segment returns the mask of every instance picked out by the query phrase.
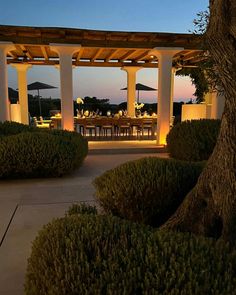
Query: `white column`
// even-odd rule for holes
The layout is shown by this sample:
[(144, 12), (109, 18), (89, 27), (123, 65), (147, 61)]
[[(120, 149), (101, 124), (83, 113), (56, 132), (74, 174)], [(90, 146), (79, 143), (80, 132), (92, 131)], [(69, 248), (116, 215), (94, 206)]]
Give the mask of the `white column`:
[(211, 117), (211, 119), (221, 119), (223, 113), (225, 102), (225, 98), (223, 94), (215, 91), (216, 92), (213, 92), (211, 97), (212, 97)]
[(32, 67), (28, 64), (12, 64), (12, 66), (16, 68), (18, 77), (18, 85), (19, 95), (19, 99), (21, 114), (21, 123), (29, 125), (28, 104), (28, 99), (27, 80), (27, 70)]
[(158, 106), (157, 129), (157, 144), (164, 145), (166, 144), (166, 137), (169, 132), (170, 128), (171, 107), (171, 103), (173, 91), (172, 84), (172, 59), (175, 54), (184, 49), (182, 48), (155, 48), (150, 51), (150, 55), (155, 55), (158, 59), (158, 65), (159, 69), (158, 74)]
[(0, 42), (0, 121), (2, 122), (11, 120), (10, 119), (9, 101), (8, 92), (8, 79), (7, 64), (7, 60), (6, 56), (8, 51), (15, 49), (14, 45), (12, 43), (8, 42)]
[(136, 72), (141, 69), (141, 67), (127, 66), (123, 67), (121, 69), (127, 72), (127, 110), (128, 116), (133, 117), (135, 117), (135, 110), (136, 92)]
[(173, 103), (174, 93), (174, 84), (176, 69), (174, 68), (172, 68), (171, 79), (171, 94), (170, 109), (170, 121), (172, 124), (173, 114), (173, 105), (174, 101)]
[(50, 44), (52, 50), (58, 53), (60, 61), (59, 60), (60, 78), (61, 103), (62, 123), (62, 129), (67, 130), (74, 131), (74, 121), (73, 98), (73, 90), (72, 67), (72, 57), (75, 52), (80, 50), (81, 45)]

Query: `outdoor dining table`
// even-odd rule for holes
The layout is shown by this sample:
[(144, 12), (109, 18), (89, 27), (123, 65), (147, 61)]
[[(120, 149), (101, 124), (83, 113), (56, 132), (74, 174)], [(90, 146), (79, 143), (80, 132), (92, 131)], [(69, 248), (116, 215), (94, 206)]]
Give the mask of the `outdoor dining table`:
[[(144, 135), (145, 130), (148, 130), (148, 137), (151, 132), (152, 137), (154, 134), (157, 122), (157, 116), (147, 116), (131, 118), (132, 117), (113, 117), (99, 116), (97, 117), (74, 117), (75, 130), (77, 130), (82, 134), (86, 136), (88, 131), (90, 136), (94, 135), (96, 137), (97, 135), (101, 136), (102, 135), (107, 136), (108, 134), (107, 130), (111, 131), (108, 133), (112, 136), (120, 136), (121, 134), (126, 135), (134, 135), (134, 131), (136, 131), (136, 135), (140, 134)], [(51, 118), (53, 125), (55, 129), (61, 129), (61, 116), (53, 116)]]

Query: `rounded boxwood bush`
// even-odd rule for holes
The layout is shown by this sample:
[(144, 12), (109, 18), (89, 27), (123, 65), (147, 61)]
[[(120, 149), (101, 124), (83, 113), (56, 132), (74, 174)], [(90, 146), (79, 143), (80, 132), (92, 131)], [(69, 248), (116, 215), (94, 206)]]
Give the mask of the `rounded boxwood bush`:
[(169, 159), (162, 159), (154, 157), (149, 157), (125, 163), (113, 169), (106, 172), (95, 179), (93, 183), (96, 190), (95, 195), (99, 204), (105, 212), (134, 221), (156, 226), (163, 224), (176, 210), (187, 194), (195, 185), (203, 167), (203, 163), (192, 163)]
[(200, 161), (207, 160), (212, 153), (216, 143), (220, 128), (220, 120), (206, 119), (196, 120), (186, 121), (177, 124), (172, 128), (167, 136), (167, 147), (171, 157), (181, 160), (192, 161)]
[(214, 240), (194, 237), (190, 235), (170, 232), (153, 231), (148, 227), (126, 221), (115, 217), (94, 215), (75, 215), (55, 220), (43, 228), (33, 243), (31, 255), (28, 262), (25, 285), (25, 295), (49, 295), (106, 294), (118, 295), (123, 294), (131, 294), (189, 295), (193, 294), (224, 295), (235, 294), (236, 282), (235, 254), (231, 252), (226, 244), (216, 244)]
[(96, 206), (94, 206), (84, 203), (80, 203), (78, 204), (73, 204), (71, 205), (66, 213), (68, 215), (72, 215), (77, 214), (75, 215), (82, 214), (98, 214)]
[(83, 139), (81, 135), (74, 132), (62, 131), (37, 131), (37, 129), (32, 132), (26, 132), (24, 131), (18, 134), (6, 136), (2, 137), (0, 141), (0, 178), (29, 177), (37, 177), (60, 176), (69, 173), (80, 166), (87, 153), (88, 149), (87, 141)]
[(0, 139), (5, 136), (15, 135), (24, 132), (34, 132), (39, 130), (39, 128), (38, 128), (15, 122), (12, 122), (7, 121), (3, 122), (0, 122)]

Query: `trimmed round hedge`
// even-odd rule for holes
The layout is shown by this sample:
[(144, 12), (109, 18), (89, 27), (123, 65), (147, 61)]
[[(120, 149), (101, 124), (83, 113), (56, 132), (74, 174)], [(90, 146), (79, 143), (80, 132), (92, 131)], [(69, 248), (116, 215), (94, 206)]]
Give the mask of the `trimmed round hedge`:
[(222, 243), (218, 245), (212, 240), (179, 233), (154, 231), (147, 227), (110, 216), (89, 215), (74, 215), (52, 221), (42, 229), (33, 243), (31, 256), (28, 261), (25, 285), (25, 295), (67, 295), (110, 294), (114, 295), (127, 294), (194, 295), (199, 294), (218, 295), (235, 294), (236, 284), (236, 265), (235, 254), (230, 252), (228, 246)]
[(36, 177), (61, 176), (70, 172), (79, 167), (86, 156), (88, 151), (88, 143), (79, 133), (59, 130), (42, 130), (16, 123), (11, 123), (7, 122), (0, 125), (0, 130), (2, 135), (0, 138), (0, 178), (13, 178)]
[(113, 215), (134, 221), (154, 226), (159, 226), (165, 222), (176, 210), (187, 194), (195, 185), (204, 165), (203, 163), (192, 163), (169, 159), (162, 159), (154, 157), (148, 157), (137, 160), (128, 162), (106, 172), (95, 179), (93, 183), (96, 190), (95, 195), (99, 204), (105, 212)]
[(181, 160), (192, 161), (202, 161), (208, 159), (212, 153), (216, 143), (220, 128), (221, 120), (205, 119), (197, 120), (186, 121), (177, 124), (172, 128), (167, 136), (167, 147), (171, 157)]
[(6, 121), (4, 122), (0, 122), (0, 139), (6, 136), (15, 135), (24, 132), (34, 132), (39, 130), (39, 128), (36, 128), (36, 127), (23, 124), (12, 121), (13, 122)]

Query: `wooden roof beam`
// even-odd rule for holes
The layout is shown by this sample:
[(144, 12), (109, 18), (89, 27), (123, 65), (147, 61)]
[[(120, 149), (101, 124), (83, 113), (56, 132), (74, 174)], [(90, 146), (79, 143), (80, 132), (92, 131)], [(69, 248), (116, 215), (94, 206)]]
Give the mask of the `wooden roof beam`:
[(45, 59), (45, 60), (49, 60), (48, 54), (46, 50), (46, 47), (42, 46), (41, 45), (41, 50)]
[(184, 56), (183, 59), (185, 61), (197, 58), (202, 55), (202, 52), (194, 52), (192, 53), (191, 53), (187, 55)]
[(174, 59), (174, 61), (181, 59), (185, 61), (193, 59), (199, 56), (199, 53), (200, 55), (202, 51), (187, 51), (186, 53), (182, 53), (180, 52)]
[(21, 47), (19, 46), (21, 45), (15, 45), (15, 46), (17, 50), (18, 51), (19, 51), (21, 56), (24, 56), (24, 53)]
[(105, 61), (108, 62), (120, 51), (120, 49), (116, 49), (106, 57)]
[(91, 62), (94, 62), (96, 60), (103, 50), (103, 48), (99, 48), (101, 49), (98, 49), (94, 56), (91, 58)]
[(76, 60), (76, 61), (80, 61), (82, 55), (84, 50), (85, 49), (81, 47), (77, 55)]
[[(127, 66), (127, 63), (119, 62), (93, 62), (85, 61), (82, 61), (73, 63), (75, 65), (81, 67), (83, 66), (88, 67), (110, 67), (108, 68), (118, 67), (120, 68), (124, 66)], [(158, 66), (158, 64), (152, 63), (132, 63), (132, 66), (136, 66), (146, 68), (157, 68)]]
[(150, 56), (149, 51), (145, 51), (144, 53), (140, 55), (136, 58), (135, 57), (135, 62), (143, 60), (145, 57)]
[(21, 48), (24, 54), (25, 55), (30, 59), (31, 59), (32, 61), (33, 57), (29, 51), (29, 49), (28, 51), (24, 45), (20, 45)]
[(9, 50), (8, 55), (10, 55), (12, 58), (17, 59), (18, 58), (16, 54), (10, 51)]
[(136, 50), (130, 50), (132, 51), (128, 51), (125, 55), (121, 57), (120, 61), (123, 62), (126, 60), (127, 60), (133, 56), (136, 52)]

